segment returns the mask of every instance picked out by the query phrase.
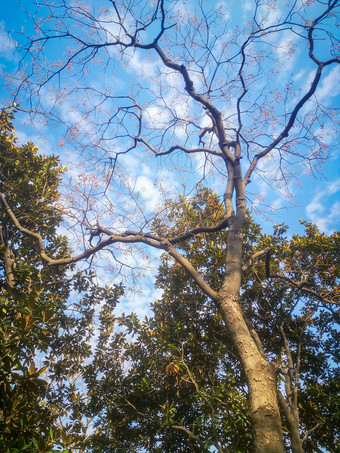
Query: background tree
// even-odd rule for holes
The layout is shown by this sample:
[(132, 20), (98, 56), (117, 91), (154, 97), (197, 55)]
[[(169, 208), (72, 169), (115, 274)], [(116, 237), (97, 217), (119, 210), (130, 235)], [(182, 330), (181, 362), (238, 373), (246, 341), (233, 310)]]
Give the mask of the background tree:
[[(313, 168), (327, 157), (332, 129), (332, 112), (315, 99), (322, 75), (338, 63), (338, 42), (332, 33), (339, 1), (298, 3), (283, 6), (279, 16), (269, 21), (268, 2), (255, 2), (253, 19), (242, 29), (236, 27), (230, 33), (222, 8), (209, 10), (203, 1), (198, 3), (195, 16), (179, 11), (174, 3), (160, 0), (156, 2), (140, 1), (122, 4), (113, 1), (98, 10), (77, 2), (40, 3), (35, 22), (35, 34), (24, 44), (20, 70), (12, 80), (14, 101), (22, 100), (22, 109), (35, 112), (51, 121), (60, 118), (65, 126), (67, 143), (82, 143), (85, 188), (72, 198), (72, 215), (80, 232), (89, 233), (82, 243), (82, 250), (72, 257), (55, 259), (48, 254), (41, 236), (32, 230), (25, 230), (3, 196), (2, 203), (17, 229), (37, 241), (41, 257), (50, 265), (70, 264), (93, 256), (108, 247), (120, 270), (123, 252), (127, 245), (138, 243), (164, 250), (182, 266), (206, 296), (212, 300), (221, 314), (247, 382), (250, 417), (253, 429), (254, 452), (283, 452), (282, 431), (276, 389), (278, 367), (264, 351), (264, 346), (242, 307), (240, 296), (242, 273), (248, 266), (242, 260), (243, 230), (246, 217), (246, 188), (256, 171), (266, 178), (265, 163), (273, 159), (275, 171), (269, 173), (268, 182), (274, 186), (299, 173), (302, 167)], [(141, 161), (148, 155), (165, 158), (166, 164), (185, 178), (194, 156), (203, 162), (203, 179), (213, 169), (219, 177), (219, 195), (224, 201), (224, 219), (213, 226), (198, 218), (198, 225), (184, 225), (178, 236), (169, 236), (161, 230), (150, 227), (152, 219), (144, 212), (133, 189), (134, 183), (123, 170), (127, 153)], [(206, 281), (203, 274), (180, 252), (182, 244), (195, 235), (214, 232), (228, 228), (227, 240), (221, 243), (226, 263), (222, 282), (216, 289)], [(104, 60), (106, 73), (118, 60), (128, 67), (137, 64), (142, 52), (156, 64), (155, 72), (146, 80), (141, 79), (124, 94), (116, 93), (112, 81), (105, 87), (85, 83), (90, 63)], [(288, 44), (284, 55), (275, 51), (286, 34), (292, 39), (298, 37), (314, 67), (310, 83), (303, 92), (296, 91), (289, 75), (282, 94), (278, 90), (280, 73), (292, 54), (295, 45)], [(69, 115), (64, 115), (66, 102), (73, 107)], [(259, 250), (253, 259), (266, 252)], [(162, 220), (164, 210), (157, 218)]]
[[(94, 307), (105, 300), (118, 298), (119, 293), (115, 287), (105, 290), (97, 286), (90, 275), (70, 278), (71, 266), (49, 268), (44, 266), (33, 239), (17, 230), (1, 204), (0, 231), (1, 246), (0, 263), (1, 304), (0, 349), (1, 364), (0, 377), (0, 447), (3, 452), (28, 451), (60, 451), (70, 445), (74, 446), (86, 430), (86, 423), (79, 419), (75, 403), (69, 411), (65, 405), (60, 406), (58, 396), (65, 383), (58, 380), (58, 370), (62, 364), (56, 362), (56, 356), (65, 363), (68, 359), (73, 364), (67, 370), (67, 389), (68, 399), (74, 402), (78, 392), (74, 383), (77, 375), (77, 360), (84, 360), (91, 355), (89, 324), (93, 321)], [(57, 157), (40, 155), (36, 146), (31, 142), (18, 147), (12, 123), (13, 112), (2, 110), (0, 118), (0, 182), (1, 192), (15, 210), (21, 224), (32, 232), (39, 231), (48, 254), (58, 259), (69, 255), (70, 251), (65, 237), (56, 233), (61, 217), (58, 187), (64, 170)]]
[[(65, 301), (69, 295), (70, 285), (66, 278), (67, 267), (48, 269), (43, 266), (33, 240), (25, 234), (20, 233), (10, 220), (5, 210), (1, 207), (0, 231), (1, 237), (1, 253), (0, 257), (1, 275), (1, 406), (1, 438), (0, 442), (2, 451), (44, 451), (52, 447), (56, 428), (55, 422), (56, 416), (44, 402), (49, 383), (43, 379), (47, 369), (47, 362), (37, 367), (40, 360), (58, 334), (61, 314), (65, 308)], [(12, 123), (12, 113), (2, 111), (0, 118), (1, 135), (0, 142), (0, 179), (1, 191), (16, 212), (23, 225), (33, 231), (39, 230), (49, 254), (55, 257), (63, 257), (68, 253), (66, 239), (56, 234), (56, 228), (62, 218), (56, 206), (58, 195), (57, 187), (63, 170), (56, 156), (48, 157), (37, 155), (37, 148), (31, 143), (21, 146), (17, 146)]]

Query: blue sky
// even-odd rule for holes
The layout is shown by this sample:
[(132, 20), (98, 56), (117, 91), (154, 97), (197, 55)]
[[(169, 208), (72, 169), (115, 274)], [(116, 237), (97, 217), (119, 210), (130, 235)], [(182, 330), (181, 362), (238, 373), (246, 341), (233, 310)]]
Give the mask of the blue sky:
[[(199, 117), (198, 124), (202, 127), (209, 125), (209, 118), (197, 109), (185, 95), (181, 80), (169, 70), (164, 73), (156, 56), (142, 51), (130, 52), (122, 58), (115, 49), (97, 56), (101, 58), (82, 78), (83, 87), (90, 87), (80, 92), (75, 89), (78, 78), (73, 68), (60, 83), (69, 83), (73, 87), (54, 111), (68, 126), (76, 124), (77, 136), (66, 141), (62, 138), (65, 131), (55, 120), (37, 121), (28, 125), (24, 123), (26, 118), (21, 113), (16, 120), (17, 135), (21, 142), (34, 141), (43, 153), (58, 153), (68, 169), (64, 179), (66, 204), (73, 205), (75, 218), (81, 211), (83, 203), (88, 203), (87, 220), (93, 223), (98, 215), (102, 223), (119, 230), (140, 226), (149, 222), (164, 198), (181, 194), (190, 195), (193, 186), (206, 174), (209, 184), (222, 195), (225, 181), (216, 162), (178, 155), (164, 158), (140, 157), (140, 150), (121, 155), (116, 167), (117, 173), (108, 188), (104, 177), (110, 177), (110, 159), (117, 150), (123, 153), (128, 146), (128, 139), (111, 140), (113, 136), (121, 133), (120, 124), (114, 122), (98, 148), (98, 132), (93, 125), (101, 115), (109, 117), (119, 104), (111, 96), (125, 96), (134, 91), (144, 109), (143, 116), (146, 133), (162, 131), (171, 119), (171, 112), (175, 112), (178, 118)], [(317, 119), (315, 129), (325, 144), (330, 146), (331, 152), (321, 169), (314, 169), (314, 177), (305, 165), (300, 165), (293, 158), (285, 164), (287, 180), (276, 183), (278, 156), (274, 154), (260, 163), (258, 175), (254, 175), (248, 194), (252, 202), (252, 209), (256, 218), (266, 232), (270, 233), (274, 223), (287, 223), (291, 233), (304, 231), (298, 222), (299, 218), (314, 222), (326, 233), (339, 229), (340, 207), (339, 149), (336, 144), (337, 138), (335, 134), (328, 136), (325, 132), (335, 124)], [(258, 98), (260, 104), (277, 114), (282, 107), (287, 85), (301, 97), (309, 88), (316, 65), (307, 58), (306, 41), (297, 35), (291, 36), (288, 30), (282, 29), (281, 33), (269, 37), (265, 46), (253, 47), (249, 52), (263, 52), (264, 60), (269, 53), (279, 63), (276, 72), (265, 61), (263, 77), (253, 83), (248, 69), (250, 93), (249, 102)], [(0, 67), (2, 72), (12, 73), (21, 59), (16, 47), (23, 42), (21, 32), (29, 34), (33, 31), (30, 21), (20, 7), (26, 8), (33, 16), (37, 12), (31, 0), (15, 1), (3, 5), (0, 23)], [(226, 39), (231, 39), (228, 33), (237, 25), (245, 29), (254, 9), (252, 1), (202, 2), (209, 11), (218, 10), (220, 14), (219, 25), (225, 27)], [(330, 65), (325, 71), (318, 90), (303, 114), (318, 101), (328, 108), (338, 107), (340, 98), (340, 66)], [(135, 253), (125, 249), (119, 252), (125, 263), (133, 265), (136, 259), (142, 265), (137, 278), (144, 277), (146, 282), (151, 280), (157, 266), (158, 251), (148, 251), (148, 259), (142, 249)], [(281, 1), (259, 8), (258, 19), (267, 27), (279, 20), (286, 11), (285, 2)], [(118, 34), (117, 27), (110, 22), (109, 2), (86, 2), (97, 9), (98, 18), (105, 18), (106, 30), (100, 32), (110, 39)], [(173, 14), (181, 15), (182, 25), (198, 12), (198, 1), (172, 2)], [(234, 126), (236, 98), (226, 96), (222, 99), (214, 99), (225, 115), (226, 123)], [(46, 61), (62, 59), (68, 49), (61, 40), (46, 48)], [(59, 81), (54, 78), (43, 93), (42, 103), (47, 109), (52, 106)], [(179, 124), (168, 143), (175, 139), (197, 146), (186, 134), (184, 126)], [(253, 109), (244, 102), (248, 117), (244, 125), (250, 129), (256, 126), (255, 118), (260, 108)], [(71, 240), (78, 241), (84, 226), (77, 224), (73, 233), (67, 228), (73, 222), (70, 216), (64, 230)], [(310, 3), (299, 0), (300, 15), (316, 14), (314, 6), (302, 7)], [(329, 51), (326, 41), (317, 41), (317, 51), (323, 55)], [(85, 122), (82, 116), (84, 105), (94, 107), (89, 120)], [(2, 77), (1, 101), (6, 102), (9, 88)], [(223, 36), (215, 41), (214, 57), (223, 50)], [(218, 77), (227, 80), (234, 69), (224, 66)], [(117, 268), (108, 254), (105, 259), (114, 277)], [(192, 70), (191, 74), (198, 87), (203, 81)], [(171, 50), (180, 61), (181, 49), (172, 46)], [(35, 17), (46, 19), (46, 10), (41, 8)], [(288, 111), (295, 97), (286, 95)], [(261, 66), (254, 58), (252, 63), (255, 73)], [(297, 152), (307, 152), (302, 144), (296, 146)], [(274, 137), (280, 127), (274, 124), (271, 131)], [(201, 73), (211, 78), (208, 67)], [(266, 90), (271, 92), (271, 98), (262, 96)], [(132, 130), (136, 126), (131, 117), (129, 126)], [(185, 42), (186, 37), (184, 32), (177, 36)], [(144, 40), (153, 33), (151, 29), (145, 33)], [(101, 93), (110, 94), (103, 103)], [(160, 146), (159, 137), (150, 141)], [(178, 166), (185, 167), (185, 171), (177, 172)], [(101, 196), (106, 188), (108, 197)], [(149, 298), (154, 294), (150, 286)]]

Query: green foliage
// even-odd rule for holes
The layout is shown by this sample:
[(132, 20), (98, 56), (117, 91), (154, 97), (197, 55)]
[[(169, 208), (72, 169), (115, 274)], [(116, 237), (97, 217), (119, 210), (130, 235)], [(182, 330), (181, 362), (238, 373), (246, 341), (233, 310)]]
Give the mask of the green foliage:
[[(102, 344), (108, 341), (115, 326), (112, 313), (119, 298), (123, 293), (123, 287), (115, 285), (108, 287), (102, 288), (95, 284), (95, 275), (88, 272), (86, 276), (78, 275), (75, 282), (75, 289), (81, 293), (82, 297), (75, 300), (67, 306), (67, 312), (62, 321), (60, 334), (55, 340), (47, 357), (50, 362), (50, 375), (51, 383), (47, 400), (49, 407), (61, 418), (61, 438), (63, 445), (68, 447), (70, 451), (83, 451), (87, 444), (88, 430), (93, 431), (93, 413), (89, 408), (90, 397), (95, 394), (96, 390), (94, 386), (96, 375), (100, 373), (102, 364), (96, 362), (97, 351), (102, 349)], [(84, 376), (87, 372), (89, 383), (87, 389)], [(115, 356), (105, 356), (106, 360), (115, 360)], [(93, 345), (97, 345), (95, 354)]]
[[(93, 273), (80, 274), (70, 277), (71, 266), (45, 266), (39, 256), (33, 239), (17, 230), (1, 203), (0, 218), (1, 245), (0, 252), (0, 357), (1, 361), (0, 378), (0, 450), (5, 452), (26, 451), (33, 452), (72, 451), (85, 436), (87, 427), (82, 418), (83, 414), (79, 409), (82, 393), (76, 382), (84, 360), (88, 360), (92, 353), (90, 343), (94, 334), (95, 306), (100, 304), (107, 314), (111, 313), (122, 291), (122, 287), (102, 288), (97, 285)], [(0, 191), (23, 227), (39, 232), (42, 236), (47, 253), (54, 258), (68, 257), (69, 251), (66, 238), (57, 234), (57, 229), (61, 221), (58, 187), (63, 169), (56, 156), (42, 156), (32, 142), (18, 147), (12, 122), (13, 116), (12, 111), (2, 111), (0, 118)], [(101, 329), (105, 329), (111, 317), (102, 315), (101, 320)]]
[[(72, 330), (72, 318), (68, 313), (71, 289), (82, 293), (91, 287), (93, 293), (101, 291), (95, 288), (90, 276), (72, 281), (67, 277), (70, 267), (58, 267), (44, 266), (36, 250), (34, 241), (28, 236), (20, 233), (9, 218), (1, 203), (0, 218), (1, 247), (0, 252), (0, 401), (0, 450), (6, 452), (24, 451), (35, 452), (61, 451), (66, 443), (64, 429), (60, 422), (63, 411), (56, 410), (56, 404), (50, 404), (49, 399), (52, 392), (51, 384), (55, 377), (51, 371), (55, 365), (51, 351), (57, 348), (58, 343), (67, 341), (69, 337), (63, 335), (64, 330)], [(12, 122), (13, 115), (12, 111), (2, 111), (0, 118), (0, 191), (23, 226), (42, 235), (46, 249), (51, 257), (60, 258), (68, 256), (67, 240), (56, 232), (61, 219), (58, 203), (59, 198), (58, 187), (63, 170), (56, 156), (42, 156), (31, 142), (18, 147)], [(87, 315), (83, 312), (85, 323)], [(72, 334), (73, 341), (78, 339)]]
[[(167, 451), (208, 451), (208, 447), (222, 443), (232, 451), (246, 451), (249, 440), (249, 423), (246, 416), (247, 406), (244, 393), (232, 365), (226, 360), (226, 346), (221, 331), (208, 336), (213, 330), (213, 324), (218, 325), (215, 318), (208, 322), (206, 332), (198, 331), (203, 324), (188, 306), (184, 317), (180, 319), (173, 313), (171, 301), (165, 299), (153, 305), (154, 316), (141, 321), (134, 315), (123, 316), (116, 321), (124, 331), (114, 333), (110, 341), (97, 347), (94, 360), (86, 369), (87, 394), (91, 396), (89, 408), (95, 417), (95, 433), (90, 440), (91, 451), (142, 451), (143, 448), (150, 452)], [(178, 427), (186, 428), (192, 433), (192, 437)]]
[[(32, 239), (20, 233), (14, 226), (1, 205), (0, 216), (1, 245), (0, 266), (2, 270), (0, 274), (0, 315), (1, 319), (0, 342), (1, 367), (0, 376), (0, 451), (47, 451), (51, 449), (54, 441), (53, 424), (54, 416), (44, 402), (48, 387), (47, 381), (43, 379), (48, 366), (46, 362), (37, 367), (42, 354), (48, 350), (60, 327), (60, 317), (69, 293), (70, 286), (65, 277), (67, 269), (45, 268), (37, 255)], [(42, 233), (48, 251), (52, 256), (61, 257), (68, 254), (66, 239), (56, 234), (56, 228), (62, 218), (56, 206), (58, 199), (57, 188), (62, 170), (56, 157), (41, 156), (37, 152), (37, 148), (31, 143), (17, 147), (14, 130), (11, 122), (13, 113), (2, 111), (0, 118), (0, 190), (24, 227)]]

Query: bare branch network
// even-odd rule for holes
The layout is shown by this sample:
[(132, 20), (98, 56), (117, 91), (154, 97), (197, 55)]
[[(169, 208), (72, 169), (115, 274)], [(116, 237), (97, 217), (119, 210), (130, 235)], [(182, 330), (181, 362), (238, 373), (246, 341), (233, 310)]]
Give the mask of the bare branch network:
[[(41, 236), (22, 227), (2, 195), (1, 202), (18, 230), (36, 239), (41, 257), (49, 264), (57, 265), (73, 263), (90, 257), (113, 244), (120, 243), (126, 244), (141, 243), (166, 251), (192, 274), (201, 288), (215, 300), (216, 296), (174, 247), (197, 234), (213, 232), (230, 227), (233, 217), (244, 216), (246, 205), (246, 188), (254, 172), (260, 172), (259, 163), (272, 153), (280, 158), (277, 170), (279, 184), (286, 178), (287, 166), (298, 167), (295, 161), (283, 164), (294, 156), (313, 166), (313, 160), (322, 161), (322, 149), (315, 155), (318, 138), (312, 134), (312, 126), (317, 120), (318, 110), (309, 121), (304, 111), (308, 101), (313, 100), (325, 68), (340, 63), (338, 55), (323, 59), (317, 53), (319, 34), (330, 35), (323, 22), (334, 15), (338, 4), (336, 0), (330, 1), (321, 13), (312, 20), (302, 20), (303, 10), (288, 9), (277, 23), (266, 25), (266, 20), (258, 17), (258, 3), (250, 27), (232, 34), (225, 25), (217, 35), (212, 26), (221, 22), (218, 13), (204, 10), (203, 2), (199, 2), (200, 19), (191, 24), (188, 16), (186, 24), (191, 41), (186, 42), (178, 25), (175, 9), (159, 0), (152, 11), (142, 13), (139, 3), (127, 6), (111, 1), (112, 10), (102, 7), (97, 15), (81, 5), (61, 2), (58, 8), (63, 12), (53, 24), (53, 4), (44, 1), (40, 6), (41, 11), (50, 15), (36, 23), (36, 37), (29, 37), (15, 85), (14, 102), (29, 93), (26, 110), (63, 122), (67, 128), (68, 143), (93, 135), (93, 141), (88, 145), (94, 149), (93, 157), (96, 163), (108, 166), (104, 194), (108, 193), (118, 177), (118, 165), (121, 157), (142, 147), (156, 157), (169, 156), (179, 153), (190, 156), (197, 155), (210, 162), (226, 179), (224, 192), (225, 220), (214, 226), (201, 226), (192, 229), (177, 237), (163, 237), (150, 232), (128, 230), (120, 234), (101, 226), (92, 227), (88, 220), (90, 239), (97, 235), (99, 242), (94, 246), (88, 247), (80, 254), (61, 260), (54, 260), (47, 256)], [(130, 52), (142, 51), (151, 56), (159, 71), (169, 71), (184, 87), (177, 100), (195, 105), (187, 118), (179, 117), (162, 92), (164, 81), (147, 80), (147, 88), (136, 83), (137, 93), (115, 96), (110, 86), (105, 91), (85, 84), (82, 88), (75, 80), (84, 78), (90, 62), (107, 58), (107, 64), (119, 57), (127, 66), (135, 54)], [(269, 73), (264, 64), (266, 48), (274, 47), (270, 39), (283, 33), (290, 33), (302, 40), (315, 67), (309, 88), (299, 94), (287, 84), (285, 90), (284, 113), (279, 114), (268, 107), (268, 96), (275, 100), (275, 92), (255, 95), (254, 82), (268, 75), (274, 78), (275, 70)], [(86, 95), (78, 104), (82, 116), (78, 125), (70, 125), (58, 114), (58, 105), (66, 101), (67, 95)], [(39, 62), (51, 44), (64, 42), (69, 43), (64, 59), (51, 64), (44, 63), (45, 74), (37, 74)], [(145, 117), (152, 102), (148, 101), (148, 94), (156, 103), (160, 102), (172, 117), (170, 122), (151, 127)], [(116, 109), (103, 111), (108, 118), (100, 121), (96, 112), (103, 108), (108, 101), (123, 102)], [(313, 141), (313, 153), (303, 155), (297, 149), (305, 139)], [(184, 130), (184, 143), (174, 143), (178, 138), (174, 132), (179, 124)], [(66, 83), (68, 70), (73, 74), (68, 90), (56, 89), (62, 82)], [(231, 104), (231, 91), (234, 91), (234, 111), (226, 118), (225, 107)], [(47, 106), (40, 102), (51, 85), (51, 99)], [(123, 150), (112, 152), (113, 143), (125, 143), (131, 141)], [(271, 50), (268, 55), (274, 64), (282, 64)], [(28, 56), (32, 58), (31, 71), (26, 68)], [(204, 117), (209, 120), (209, 126), (201, 126)], [(332, 43), (334, 50), (339, 42), (332, 36)], [(84, 132), (84, 123), (92, 126)], [(200, 146), (190, 146), (195, 139)], [(137, 102), (138, 92), (141, 96), (142, 103)], [(220, 79), (226, 71), (226, 80)]]

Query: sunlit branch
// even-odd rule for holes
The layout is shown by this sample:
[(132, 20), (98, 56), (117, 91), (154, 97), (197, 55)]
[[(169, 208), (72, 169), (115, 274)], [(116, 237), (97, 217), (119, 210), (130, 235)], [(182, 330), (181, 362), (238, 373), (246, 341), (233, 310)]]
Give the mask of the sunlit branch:
[(228, 219), (224, 219), (224, 220), (217, 224), (217, 225), (210, 227), (205, 226), (199, 227), (196, 228), (178, 236), (169, 239), (169, 242), (173, 245), (178, 244), (192, 238), (197, 235), (203, 233), (209, 233), (216, 232), (220, 231), (228, 226)]
[(204, 441), (203, 443), (199, 436), (195, 435), (194, 433), (184, 426), (171, 424), (171, 428), (179, 431), (183, 431), (187, 436), (195, 441), (199, 444), (201, 448), (204, 448)]
[(5, 248), (5, 250), (1, 253), (3, 253), (4, 263), (4, 267), (5, 275), (8, 286), (13, 288), (15, 285), (15, 280), (13, 272), (14, 256), (13, 252), (7, 241), (4, 236), (2, 229), (0, 225), (0, 246)]
[[(302, 440), (303, 444), (304, 443), (308, 440), (309, 435), (314, 431), (316, 430), (321, 426), (326, 423), (326, 420), (325, 420), (318, 422), (315, 426), (307, 431)], [(323, 453), (323, 450), (319, 449), (312, 441), (312, 445), (315, 450), (319, 453)]]
[(224, 195), (224, 202), (226, 210), (227, 217), (228, 217), (234, 214), (234, 207), (232, 201), (233, 194), (234, 188), (234, 169), (233, 165), (229, 162), (227, 164), (228, 174), (228, 178), (226, 188)]

